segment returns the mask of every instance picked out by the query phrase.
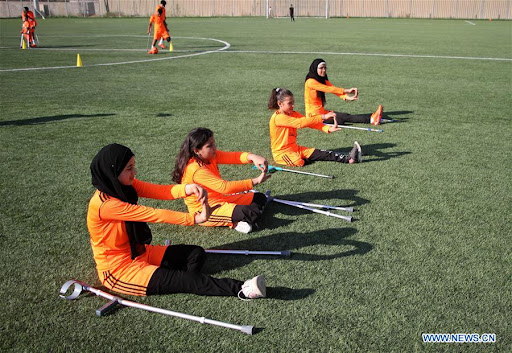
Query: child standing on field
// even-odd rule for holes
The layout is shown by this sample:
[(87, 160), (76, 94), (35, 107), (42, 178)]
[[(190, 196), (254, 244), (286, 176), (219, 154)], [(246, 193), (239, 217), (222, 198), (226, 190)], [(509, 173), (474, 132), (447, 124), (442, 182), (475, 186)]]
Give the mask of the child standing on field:
[[(217, 149), (212, 130), (204, 128), (196, 128), (189, 133), (182, 145), (176, 160), (173, 176), (173, 180), (186, 184), (193, 183), (201, 186), (208, 191), (209, 201), (212, 208), (212, 213), (207, 222), (201, 224), (205, 226), (228, 226), (242, 233), (247, 233), (251, 232), (257, 221), (261, 218), (267, 199), (263, 193), (255, 192), (247, 192), (257, 185), (265, 181), (271, 176), (267, 174), (269, 164), (265, 158), (248, 152), (226, 152)], [(218, 164), (246, 164), (252, 162), (261, 172), (257, 178), (233, 181), (227, 181), (221, 178)], [(195, 214), (201, 210), (201, 206), (194, 197), (186, 197), (185, 202), (190, 213)]]
[[(166, 20), (166, 10), (165, 5), (166, 7), (166, 2), (165, 0), (161, 0), (160, 4), (158, 4), (155, 10), (155, 14), (157, 14), (159, 9), (163, 10), (162, 11), (162, 15), (161, 16), (163, 20), (163, 23), (168, 33), (169, 31), (168, 26)], [(159, 42), (158, 46), (163, 49), (167, 49), (166, 48), (163, 42), (164, 38), (161, 37)]]
[(22, 33), (27, 43), (30, 47), (34, 48), (36, 47), (35, 36), (35, 29), (37, 25), (37, 22), (35, 18), (34, 13), (30, 11), (28, 7), (24, 7), (21, 17), (22, 17)]
[[(306, 116), (311, 116), (317, 114), (325, 114), (333, 111), (326, 110), (324, 106), (326, 102), (325, 93), (331, 93), (341, 98), (341, 99), (350, 101), (358, 99), (358, 89), (354, 88), (346, 89), (334, 86), (328, 79), (326, 62), (322, 59), (318, 58), (313, 61), (305, 80), (305, 86), (304, 95)], [(352, 115), (340, 112), (334, 112), (337, 123), (342, 125), (346, 122), (361, 123), (370, 123), (373, 125), (379, 125), (382, 117), (383, 108), (381, 104), (373, 114)], [(325, 123), (332, 123), (334, 119), (330, 119)]]
[(166, 26), (164, 22), (164, 18), (162, 15), (163, 11), (162, 8), (158, 8), (157, 12), (153, 15), (151, 17), (149, 22), (147, 34), (150, 34), (152, 25), (154, 24), (153, 37), (152, 47), (148, 54), (157, 54), (158, 50), (156, 46), (158, 39), (162, 38), (170, 42), (171, 38), (167, 30)]
[(294, 97), (291, 91), (284, 88), (276, 88), (272, 90), (268, 104), (268, 109), (276, 109), (270, 120), (269, 127), (270, 127), (271, 147), (274, 160), (278, 164), (292, 166), (303, 166), (315, 161), (331, 161), (343, 163), (357, 163), (362, 161), (362, 153), (358, 141), (354, 142), (354, 146), (348, 155), (339, 154), (332, 151), (320, 150), (313, 148), (304, 147), (297, 144), (297, 129), (307, 127), (329, 133), (341, 130), (334, 120), (334, 126), (323, 125), (323, 121), (334, 118), (336, 114), (333, 112), (327, 112), (324, 114), (316, 114), (306, 117), (294, 110)]

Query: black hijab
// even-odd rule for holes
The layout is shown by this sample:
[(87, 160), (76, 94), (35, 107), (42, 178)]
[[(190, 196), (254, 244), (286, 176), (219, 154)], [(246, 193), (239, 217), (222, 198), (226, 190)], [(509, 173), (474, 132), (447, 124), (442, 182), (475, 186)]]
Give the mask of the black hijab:
[[(314, 79), (320, 83), (325, 84), (328, 79), (327, 74), (324, 78), (319, 75), (317, 70), (320, 63), (325, 62), (322, 58), (318, 58), (314, 60), (310, 66), (308, 74), (306, 76), (305, 81), (306, 81), (310, 78)], [(322, 101), (322, 105), (324, 106), (326, 101), (325, 97), (325, 93), (321, 91), (317, 91), (318, 98), (319, 97), (320, 97)]]
[[(93, 159), (90, 166), (92, 177), (92, 183), (98, 190), (118, 199), (131, 204), (137, 204), (138, 200), (138, 196), (136, 190), (131, 186), (127, 186), (123, 185), (119, 182), (118, 177), (134, 154), (129, 148), (118, 144), (111, 144), (102, 148)], [(130, 243), (132, 260), (146, 251), (144, 244), (150, 244), (152, 237), (151, 230), (145, 222), (139, 222), (125, 221), (125, 225)]]

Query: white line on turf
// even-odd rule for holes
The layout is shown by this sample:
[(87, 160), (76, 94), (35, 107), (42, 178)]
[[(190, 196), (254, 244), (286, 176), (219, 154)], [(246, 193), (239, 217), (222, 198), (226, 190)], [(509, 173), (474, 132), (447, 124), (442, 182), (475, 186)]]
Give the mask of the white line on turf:
[[(223, 48), (201, 52), (197, 52), (192, 54), (188, 54), (176, 56), (168, 56), (160, 58), (155, 58), (139, 60), (111, 63), (107, 63), (95, 64), (87, 65), (87, 67), (108, 66), (120, 65), (138, 63), (159, 61), (176, 59), (201, 55), (213, 53), (225, 50), (229, 48), (231, 44), (225, 41), (213, 38), (184, 37), (180, 37), (178, 38), (191, 39), (209, 40), (218, 42), (224, 44)], [(74, 65), (72, 66), (65, 66), (43, 67), (26, 68), (10, 69), (4, 69), (0, 70), (0, 72), (12, 72), (25, 71), (44, 70), (59, 69), (63, 69), (78, 68)], [(42, 48), (38, 48), (37, 50)], [(104, 49), (107, 50), (111, 49)]]
[(503, 58), (481, 57), (448, 56), (428, 55), (402, 54), (371, 53), (329, 52), (321, 52), (313, 51), (315, 52), (297, 51), (266, 51), (234, 50), (228, 50), (223, 53), (244, 53), (267, 54), (301, 54), (336, 55), (359, 56), (369, 56), (392, 57), (421, 58), (448, 59), (480, 60), (501, 61), (512, 61), (512, 58)]
[(470, 21), (468, 21), (466, 20), (465, 22), (472, 25), (476, 25), (476, 24)]

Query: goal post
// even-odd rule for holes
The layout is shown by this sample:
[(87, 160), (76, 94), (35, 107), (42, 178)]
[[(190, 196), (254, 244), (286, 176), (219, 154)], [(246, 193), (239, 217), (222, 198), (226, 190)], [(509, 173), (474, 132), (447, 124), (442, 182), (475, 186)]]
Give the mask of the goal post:
[(272, 18), (290, 18), (290, 8), (293, 8), (294, 18), (322, 18), (329, 19), (330, 4), (331, 0), (265, 0), (264, 3), (265, 9), (264, 14), (267, 19)]

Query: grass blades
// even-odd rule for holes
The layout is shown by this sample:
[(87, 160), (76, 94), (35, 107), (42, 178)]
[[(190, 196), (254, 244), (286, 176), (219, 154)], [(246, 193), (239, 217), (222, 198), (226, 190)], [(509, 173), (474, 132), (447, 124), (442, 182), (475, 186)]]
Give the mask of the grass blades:
[[(19, 20), (0, 20), (0, 155), (1, 159), (0, 298), (5, 307), (0, 346), (1, 351), (81, 351), (284, 352), (369, 352), (510, 351), (511, 275), (511, 94), (511, 21), (474, 21), (474, 27), (461, 20), (367, 19), (299, 19), (294, 23), (256, 18), (171, 18), (169, 22), (175, 52), (147, 55), (147, 19), (72, 19), (52, 18), (39, 22), (40, 49), (19, 50)], [(154, 306), (241, 325), (254, 325), (259, 331), (253, 336), (125, 307), (99, 319), (93, 312), (106, 302), (99, 297), (83, 295), (72, 303), (58, 298), (59, 289), (68, 279), (77, 279), (99, 288), (85, 222), (88, 201), (93, 192), (88, 165), (98, 150), (109, 142), (127, 144), (136, 154), (139, 179), (168, 184), (178, 149), (188, 131), (200, 125), (214, 130), (219, 149), (250, 151), (271, 158), (266, 103), (273, 87), (286, 87), (295, 93), (296, 110), (303, 112), (303, 82), (311, 61), (319, 56), (327, 61), (329, 79), (336, 85), (359, 88), (360, 100), (349, 103), (327, 94), (327, 108), (352, 113), (373, 112), (379, 104), (384, 104), (385, 118), (399, 121), (381, 125), (381, 134), (346, 129), (330, 135), (307, 129), (298, 132), (300, 145), (348, 152), (356, 139), (361, 145), (365, 156), (362, 164), (315, 163), (300, 170), (336, 176), (332, 181), (289, 173), (276, 173), (258, 189), (283, 199), (356, 208), (355, 222), (349, 223), (272, 202), (258, 232), (243, 235), (232, 230), (152, 224), (154, 243), (186, 243), (222, 249), (292, 250), (292, 257), (210, 255), (204, 271), (216, 276), (246, 279), (258, 274), (266, 275), (269, 298), (246, 303), (234, 298), (204, 297), (183, 294), (127, 299)], [(496, 333), (496, 344), (422, 344), (421, 333), (462, 333)], [(220, 171), (229, 180), (251, 178), (258, 174), (248, 166), (223, 166)], [(140, 200), (140, 204), (185, 211), (183, 201)], [(61, 66), (69, 68), (19, 71), (11, 70)], [(215, 39), (230, 43), (229, 49), (195, 56), (227, 46)], [(75, 68), (77, 53), (82, 57), (83, 67)]]

